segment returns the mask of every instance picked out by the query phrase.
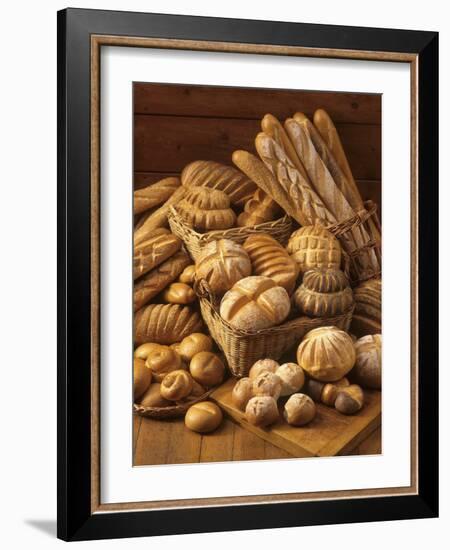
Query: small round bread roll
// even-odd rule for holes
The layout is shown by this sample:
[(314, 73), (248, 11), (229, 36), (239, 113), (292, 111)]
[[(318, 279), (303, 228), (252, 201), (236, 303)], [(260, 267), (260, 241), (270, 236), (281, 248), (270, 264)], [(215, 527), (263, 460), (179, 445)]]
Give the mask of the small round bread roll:
[(195, 354), (204, 351), (211, 351), (213, 346), (212, 338), (204, 334), (200, 333), (193, 333), (183, 339), (179, 346), (178, 351), (181, 357), (185, 362), (189, 363)]
[(284, 412), (284, 417), (289, 424), (295, 426), (302, 426), (312, 421), (316, 414), (316, 406), (313, 400), (307, 395), (300, 393), (292, 394), (285, 405)]
[(135, 357), (134, 360), (133, 376), (134, 378), (134, 399), (139, 398), (147, 389), (151, 383), (152, 373), (150, 369), (146, 367), (144, 360)]
[(176, 304), (189, 304), (195, 301), (196, 297), (195, 293), (192, 288), (188, 285), (180, 282), (176, 282), (171, 284), (167, 287), (163, 293), (163, 297), (164, 301), (169, 303)]
[(193, 381), (189, 373), (183, 370), (176, 370), (167, 374), (162, 381), (160, 391), (163, 398), (172, 401), (178, 401), (183, 399), (191, 393), (193, 385)]
[(248, 402), (245, 411), (245, 415), (248, 422), (256, 426), (265, 427), (271, 425), (279, 419), (279, 414), (277, 404), (274, 398), (269, 396), (254, 396)]
[(338, 392), (334, 405), (336, 409), (341, 413), (347, 415), (355, 414), (357, 412), (363, 407), (364, 401), (364, 395), (363, 391), (360, 386), (354, 384), (343, 388)]
[(267, 358), (265, 359), (261, 359), (255, 362), (251, 368), (249, 372), (249, 379), (253, 379), (263, 372), (268, 371), (274, 373), (280, 367), (279, 363), (271, 359)]
[(381, 334), (366, 335), (355, 342), (356, 358), (355, 365), (350, 374), (352, 380), (363, 387), (380, 390), (382, 381), (382, 339)]
[(303, 369), (299, 365), (295, 363), (283, 363), (275, 372), (281, 381), (281, 391), (280, 396), (286, 396), (291, 395), (299, 391), (303, 387), (305, 380)]
[(180, 369), (182, 366), (181, 358), (174, 350), (167, 346), (160, 345), (160, 346), (149, 354), (146, 361), (146, 366), (151, 369), (155, 381), (161, 382), (166, 375), (170, 372)]
[(244, 411), (246, 407), (249, 400), (253, 397), (252, 382), (249, 377), (245, 377), (238, 380), (235, 385), (232, 391), (232, 402), (237, 408)]
[(158, 383), (152, 383), (148, 388), (141, 398), (140, 403), (142, 406), (149, 407), (168, 407), (174, 404), (172, 403), (162, 397), (160, 390), (161, 385)]
[(322, 403), (328, 406), (333, 407), (339, 390), (344, 387), (350, 386), (348, 379), (344, 377), (336, 382), (332, 383), (328, 383), (324, 385), (321, 395), (321, 399)]
[(187, 266), (180, 275), (179, 277), (179, 281), (184, 284), (191, 285), (194, 283), (195, 275), (195, 264), (190, 264), (192, 265)]
[(139, 346), (138, 346), (134, 352), (134, 357), (141, 359), (145, 361), (150, 353), (157, 350), (160, 346), (160, 344), (154, 343), (145, 343)]
[(208, 433), (214, 431), (221, 424), (223, 417), (221, 409), (215, 404), (209, 401), (202, 401), (191, 406), (186, 413), (185, 418), (185, 424), (188, 429), (200, 433)]
[(190, 373), (195, 380), (206, 387), (211, 387), (220, 384), (223, 380), (225, 371), (225, 367), (222, 361), (216, 354), (207, 351), (203, 351), (194, 355), (190, 363)]
[(262, 373), (252, 380), (252, 391), (254, 396), (268, 396), (273, 397), (276, 401), (280, 396), (282, 386), (280, 378), (275, 374), (267, 371)]

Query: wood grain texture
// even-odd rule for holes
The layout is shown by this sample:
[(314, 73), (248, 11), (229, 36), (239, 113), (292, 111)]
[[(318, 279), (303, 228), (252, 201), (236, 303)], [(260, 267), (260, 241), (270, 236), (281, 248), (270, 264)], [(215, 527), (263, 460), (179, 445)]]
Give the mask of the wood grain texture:
[[(195, 160), (212, 160), (231, 165), (231, 153), (238, 148), (254, 152), (254, 140), (261, 127), (259, 120), (232, 118), (212, 118), (158, 115), (137, 115), (135, 117), (135, 143), (134, 170), (138, 172), (158, 171), (163, 172), (180, 172), (185, 165)], [(381, 179), (381, 126), (374, 124), (356, 124), (342, 123), (336, 125), (347, 153), (355, 179)]]
[[(243, 118), (260, 120), (266, 113), (273, 112), (275, 103), (278, 118), (283, 120), (300, 110), (311, 116), (319, 105), (326, 109), (336, 122), (352, 122), (358, 124), (379, 124), (381, 119), (381, 94), (340, 93), (315, 91), (242, 88), (211, 86), (202, 86), (136, 83), (134, 87), (134, 113), (139, 114), (160, 114), (182, 116), (211, 117)], [(251, 93), (252, 101), (247, 100)]]

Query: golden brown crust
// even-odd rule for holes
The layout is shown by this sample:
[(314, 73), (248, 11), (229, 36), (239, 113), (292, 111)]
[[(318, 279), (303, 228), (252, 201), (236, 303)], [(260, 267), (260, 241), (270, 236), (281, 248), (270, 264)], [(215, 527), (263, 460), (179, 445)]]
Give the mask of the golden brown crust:
[(163, 179), (144, 188), (134, 191), (134, 195), (133, 210), (134, 214), (139, 214), (155, 207), (166, 201), (175, 191), (181, 184), (180, 178), (174, 177), (169, 177)]
[(180, 239), (163, 227), (154, 231), (152, 235), (138, 244), (134, 246), (133, 271), (133, 276), (135, 280), (150, 271), (159, 265), (180, 250), (182, 243)]

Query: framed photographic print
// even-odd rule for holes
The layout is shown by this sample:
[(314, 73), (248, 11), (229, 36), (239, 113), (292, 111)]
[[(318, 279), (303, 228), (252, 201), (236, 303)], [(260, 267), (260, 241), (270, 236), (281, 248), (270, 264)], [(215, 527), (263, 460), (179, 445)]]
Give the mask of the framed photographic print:
[(58, 537), (74, 540), (432, 517), (438, 515), (438, 456), (437, 267), (438, 33), (90, 10), (68, 9), (58, 13), (58, 241), (59, 245), (58, 454)]

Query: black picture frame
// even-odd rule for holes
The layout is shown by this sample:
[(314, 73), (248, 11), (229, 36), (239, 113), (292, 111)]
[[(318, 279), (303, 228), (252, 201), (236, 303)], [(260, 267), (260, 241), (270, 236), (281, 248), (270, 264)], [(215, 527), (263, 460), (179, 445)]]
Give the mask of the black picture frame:
[[(58, 475), (58, 537), (65, 540), (77, 540), (236, 530), (436, 517), (438, 513), (438, 33), (430, 32), (183, 16), (77, 9), (58, 11)], [(419, 336), (418, 405), (418, 495), (223, 506), (207, 506), (198, 508), (92, 513), (91, 504), (92, 473), (91, 468), (91, 337), (90, 222), (90, 41), (92, 34), (258, 44), (283, 45), (372, 52), (403, 52), (418, 55), (418, 241), (418, 332)]]

